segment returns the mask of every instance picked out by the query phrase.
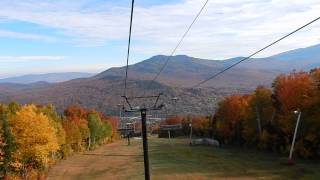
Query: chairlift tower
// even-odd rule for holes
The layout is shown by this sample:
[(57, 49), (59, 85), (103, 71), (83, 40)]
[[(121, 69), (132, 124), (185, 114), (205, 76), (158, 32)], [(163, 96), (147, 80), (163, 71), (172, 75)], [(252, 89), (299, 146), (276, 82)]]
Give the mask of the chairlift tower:
[[(129, 108), (125, 110), (124, 106), (125, 112), (140, 112), (141, 116), (142, 134), (143, 144), (144, 164), (145, 180), (150, 180), (150, 172), (149, 163), (148, 148), (147, 129), (146, 121), (147, 117), (147, 112), (153, 110), (160, 110), (165, 106), (162, 104), (158, 105), (158, 103), (159, 99), (162, 94), (161, 92), (159, 95), (154, 96), (150, 96), (132, 97), (122, 96), (125, 100)], [(130, 100), (137, 99), (149, 99), (152, 98), (156, 98), (156, 100), (153, 106), (149, 107), (146, 107), (145, 105), (142, 107), (136, 106), (138, 107), (133, 107), (130, 102)]]

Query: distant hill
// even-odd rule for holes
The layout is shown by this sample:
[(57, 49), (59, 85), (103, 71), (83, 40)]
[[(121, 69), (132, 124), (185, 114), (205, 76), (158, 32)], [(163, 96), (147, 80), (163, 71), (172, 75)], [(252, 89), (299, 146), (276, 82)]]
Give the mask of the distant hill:
[[(247, 93), (255, 89), (256, 85), (264, 85), (270, 87), (274, 78), (281, 73), (286, 73), (294, 69), (299, 70), (309, 70), (316, 67), (320, 67), (320, 45), (310, 47), (298, 49), (286, 52), (265, 58), (253, 58), (243, 63), (206, 84), (200, 89), (189, 89), (190, 86), (202, 80), (240, 60), (240, 57), (224, 60), (212, 60), (202, 59), (181, 55), (173, 56), (157, 81), (151, 87), (147, 86), (150, 80), (166, 60), (166, 56), (159, 55), (130, 66), (129, 68), (128, 95), (154, 94), (158, 92), (164, 93), (162, 100), (167, 106), (163, 113), (172, 113), (173, 107), (171, 98), (183, 92), (183, 96), (181, 97), (177, 106), (177, 112), (186, 114), (213, 113), (217, 101), (227, 95), (234, 93)], [(105, 71), (92, 77), (88, 78), (75, 79), (61, 83), (51, 84), (32, 88), (20, 87), (20, 85), (12, 85), (5, 87), (0, 85), (0, 102), (4, 102), (17, 101), (21, 103), (29, 103), (31, 102), (41, 104), (53, 103), (60, 110), (72, 104), (80, 104), (84, 107), (89, 108), (95, 108), (103, 113), (117, 115), (119, 110), (117, 106), (121, 100), (120, 96), (122, 92), (125, 66), (118, 68), (112, 68)], [(135, 102), (138, 106), (140, 102)]]
[[(170, 86), (180, 87), (189, 87), (194, 84), (225, 68), (235, 60), (228, 60), (222, 61), (201, 59), (187, 56), (183, 55), (178, 55), (170, 58), (170, 60), (167, 66), (159, 77), (159, 82), (166, 84)], [(229, 72), (222, 78), (217, 80), (212, 83), (207, 84), (208, 86), (221, 87), (232, 87), (239, 86), (243, 87), (254, 86), (259, 82), (268, 83), (273, 78), (272, 71), (265, 72), (263, 71), (257, 71), (254, 69), (247, 70), (249, 69), (242, 68), (240, 72), (238, 68)], [(165, 62), (168, 57), (162, 55), (158, 55), (146, 60), (136, 64), (129, 66), (129, 70), (128, 74), (131, 79), (139, 80), (150, 80), (161, 67)], [(102, 79), (107, 79), (114, 76), (124, 76), (125, 67), (121, 67), (119, 68), (112, 68), (95, 76), (95, 78)], [(254, 75), (257, 79), (253, 81), (252, 75)]]
[(320, 65), (320, 44), (318, 45), (312, 46), (310, 47), (297, 49), (285, 52), (265, 58), (255, 59), (253, 59), (242, 64), (238, 67), (248, 67), (252, 69), (271, 70), (279, 71), (284, 72), (292, 71), (294, 69), (299, 71), (300, 70), (304, 70), (306, 71), (311, 69), (315, 67), (319, 67)]
[[(295, 69), (298, 70), (309, 70), (320, 65), (320, 45), (311, 46), (312, 47), (298, 49), (286, 52), (265, 58), (253, 58), (243, 62), (233, 69), (225, 73), (216, 79), (205, 84), (208, 87), (238, 87), (242, 88), (247, 87), (251, 88), (260, 85), (269, 86), (274, 78), (281, 73), (286, 73)], [(181, 55), (170, 57), (170, 60), (167, 66), (159, 77), (159, 81), (171, 86), (177, 86), (188, 87), (200, 81), (209, 77), (213, 74), (221, 70), (242, 59), (244, 57), (238, 57), (225, 60), (212, 60), (202, 59)], [(129, 66), (129, 77), (137, 80), (142, 79), (146, 80), (151, 79), (164, 63), (168, 57), (166, 56), (158, 55), (136, 64)], [(97, 78), (107, 78), (115, 76), (123, 76), (125, 68), (121, 67), (119, 68), (112, 68), (101, 73), (95, 76)]]
[(94, 74), (89, 73), (75, 72), (67, 72), (65, 73), (58, 73), (38, 74), (34, 74), (19, 76), (15, 77), (11, 77), (2, 79), (0, 79), (0, 83), (9, 83), (28, 84), (33, 83), (40, 82), (57, 83), (67, 81), (73, 79), (81, 78), (85, 78), (93, 76)]

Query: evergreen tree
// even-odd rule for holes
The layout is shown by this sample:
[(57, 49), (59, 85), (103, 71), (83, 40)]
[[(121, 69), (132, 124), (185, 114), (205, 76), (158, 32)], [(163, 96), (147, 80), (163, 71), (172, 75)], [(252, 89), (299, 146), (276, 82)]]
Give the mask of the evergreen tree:
[(11, 132), (8, 122), (7, 114), (4, 110), (1, 114), (2, 130), (4, 143), (3, 150), (3, 161), (2, 165), (1, 170), (5, 177), (8, 172), (10, 172), (10, 165), (12, 158), (12, 154), (15, 150), (14, 138)]

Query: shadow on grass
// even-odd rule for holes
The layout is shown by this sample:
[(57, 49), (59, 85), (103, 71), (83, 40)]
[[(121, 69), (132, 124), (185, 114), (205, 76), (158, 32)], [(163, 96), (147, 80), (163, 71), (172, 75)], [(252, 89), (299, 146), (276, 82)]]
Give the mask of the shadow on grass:
[(293, 166), (280, 165), (282, 157), (278, 155), (269, 153), (264, 153), (248, 149), (234, 148), (226, 147), (228, 148), (218, 148), (202, 146), (190, 147), (186, 141), (177, 139), (173, 140), (170, 142), (164, 140), (154, 139), (150, 143), (150, 156), (152, 168), (152, 172), (159, 175), (164, 174), (169, 174), (200, 173), (210, 177), (245, 177), (256, 178), (279, 179), (320, 179), (320, 165), (308, 162), (302, 161)]

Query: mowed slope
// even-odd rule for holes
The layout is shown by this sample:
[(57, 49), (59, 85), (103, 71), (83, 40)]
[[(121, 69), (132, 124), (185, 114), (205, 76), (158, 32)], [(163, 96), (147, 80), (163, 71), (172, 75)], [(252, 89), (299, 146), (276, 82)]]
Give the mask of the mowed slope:
[[(320, 179), (320, 164), (312, 161), (300, 161), (295, 166), (281, 165), (282, 158), (276, 155), (261, 153), (255, 151), (247, 150), (224, 148), (200, 147), (190, 147), (187, 140), (179, 139), (174, 139), (170, 141), (166, 139), (151, 138), (149, 143), (151, 170), (151, 179), (160, 180), (172, 180), (181, 179), (185, 180), (218, 179)], [(133, 140), (131, 146), (127, 146), (126, 141), (121, 141), (111, 144), (103, 146), (94, 151), (74, 156), (57, 164), (49, 173), (48, 179), (53, 180), (68, 179), (66, 180), (84, 179), (88, 180), (93, 179), (135, 179), (139, 180), (144, 178), (143, 173), (143, 158), (142, 153), (141, 140)]]
[(142, 153), (143, 152), (139, 153), (141, 147), (137, 145), (127, 146), (126, 142), (122, 141), (119, 141), (114, 143), (103, 146), (93, 151), (87, 152), (82, 154), (78, 154), (61, 161), (53, 167), (50, 171), (48, 175), (47, 180), (88, 180), (95, 179), (100, 180), (111, 179), (141, 179), (143, 176), (143, 170)]

